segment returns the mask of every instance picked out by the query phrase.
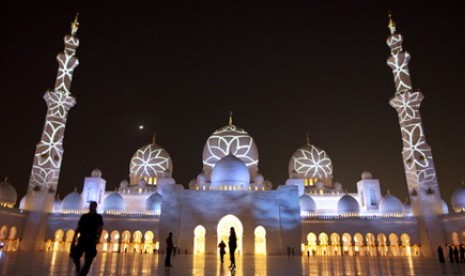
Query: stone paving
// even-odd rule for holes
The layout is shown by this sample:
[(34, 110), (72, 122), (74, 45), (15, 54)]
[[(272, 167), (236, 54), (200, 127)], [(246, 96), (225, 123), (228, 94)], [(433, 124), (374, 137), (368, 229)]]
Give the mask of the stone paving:
[[(200, 257), (189, 255), (178, 255), (173, 258), (174, 267), (166, 269), (163, 265), (164, 255), (111, 253), (99, 253), (94, 262), (89, 275), (235, 275), (239, 276), (246, 275), (284, 275), (288, 276), (295, 275), (465, 275), (465, 264), (439, 264), (436, 259), (419, 257), (331, 257), (300, 257), (289, 258), (285, 256), (269, 256), (265, 257), (253, 256), (242, 256), (237, 258), (237, 267), (235, 271), (228, 270), (229, 260), (222, 265), (216, 256), (210, 255)], [(0, 252), (0, 275), (32, 275), (36, 276), (45, 275), (75, 275), (72, 262), (66, 252)]]

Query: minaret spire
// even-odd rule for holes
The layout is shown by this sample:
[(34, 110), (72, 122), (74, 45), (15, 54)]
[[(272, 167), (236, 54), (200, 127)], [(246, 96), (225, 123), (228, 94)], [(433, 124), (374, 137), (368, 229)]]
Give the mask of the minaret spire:
[(153, 135), (152, 140), (152, 144), (155, 145), (156, 143), (156, 132), (154, 132)]
[(388, 26), (391, 34), (386, 41), (391, 53), (387, 61), (388, 66), (392, 69), (396, 91), (389, 103), (397, 111), (400, 125), (403, 145), (402, 154), (408, 189), (411, 204), (414, 215), (419, 218), (419, 234), (424, 254), (428, 256), (432, 254), (432, 250), (444, 242), (439, 240), (442, 235), (437, 233), (436, 226), (431, 226), (436, 223), (439, 224), (437, 220), (437, 214), (443, 213), (442, 204), (431, 148), (426, 141), (420, 113), (420, 106), (424, 97), (420, 91), (412, 89), (408, 63), (410, 59), (410, 54), (402, 49), (402, 44), (403, 38), (400, 34), (396, 33), (396, 25), (390, 13)]
[(310, 145), (310, 141), (309, 134), (307, 131), (306, 138), (306, 145), (309, 146)]
[(63, 153), (63, 141), (68, 112), (75, 104), (76, 100), (71, 94), (70, 89), (74, 68), (78, 66), (78, 60), (75, 54), (76, 50), (79, 45), (79, 40), (76, 35), (79, 26), (77, 14), (71, 24), (71, 33), (64, 37), (64, 51), (57, 55), (57, 60), (59, 66), (54, 89), (45, 93), (44, 98), (47, 104), (48, 108), (45, 120), (45, 124), (40, 142), (37, 144), (29, 184), (28, 190), (41, 191), (45, 191), (55, 194), (56, 192), (60, 172)]
[(228, 125), (233, 125), (233, 112), (231, 111), (229, 112)]

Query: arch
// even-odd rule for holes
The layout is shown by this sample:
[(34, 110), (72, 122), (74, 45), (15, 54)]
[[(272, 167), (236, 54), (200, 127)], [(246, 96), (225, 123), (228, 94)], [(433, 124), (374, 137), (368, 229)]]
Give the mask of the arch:
[(382, 256), (386, 256), (388, 252), (387, 243), (387, 239), (385, 234), (383, 233), (379, 233), (377, 236), (378, 247), (379, 253)]
[(113, 243), (118, 243), (120, 238), (120, 236), (119, 231), (115, 230), (113, 230), (110, 235), (110, 242)]
[(377, 236), (377, 240), (379, 245), (386, 245), (386, 243), (387, 239), (385, 234), (383, 233), (379, 233)]
[(142, 239), (142, 232), (138, 230), (134, 232), (132, 237), (133, 241), (133, 243), (141, 243)]
[(311, 232), (307, 235), (307, 240), (309, 245), (316, 245), (316, 242), (317, 238), (315, 233)]
[(362, 234), (360, 233), (356, 233), (354, 236), (354, 250), (355, 255), (364, 255), (364, 250), (363, 252), (364, 244), (364, 239)]
[(340, 237), (338, 233), (332, 233), (330, 236), (331, 245), (339, 245), (340, 243)]
[(155, 234), (151, 231), (146, 231), (144, 235), (144, 242), (147, 243), (153, 243), (154, 235)]
[(376, 242), (375, 240), (375, 236), (371, 233), (367, 233), (365, 238), (366, 242), (367, 245), (370, 246), (374, 246)]
[(350, 234), (348, 233), (343, 233), (342, 238), (342, 245), (343, 243), (342, 249), (342, 253), (345, 255), (352, 255), (352, 238)]
[(229, 214), (220, 219), (217, 228), (217, 244), (219, 244), (221, 240), (226, 241), (228, 241), (230, 233), (230, 228), (233, 227), (235, 231), (237, 240), (237, 247), (236, 252), (241, 255), (243, 251), (242, 242), (243, 230), (243, 226), (241, 222), (236, 216)]
[(262, 226), (257, 226), (254, 231), (255, 240), (254, 238), (255, 244), (255, 254), (260, 255), (266, 255), (266, 231), (264, 227)]
[(393, 233), (389, 234), (389, 244), (392, 246), (397, 246), (398, 244), (398, 239), (399, 241), (397, 234)]
[(7, 238), (8, 232), (8, 227), (5, 225), (3, 225), (0, 229), (0, 240), (5, 240)]
[(65, 241), (70, 243), (73, 242), (74, 235), (75, 233), (73, 229), (69, 229), (67, 232), (66, 230)]
[(453, 245), (456, 245), (460, 244), (459, 237), (458, 238), (458, 233), (456, 232), (452, 232), (451, 236), (451, 240)]
[(402, 234), (401, 235), (401, 242), (403, 246), (410, 246), (410, 236), (408, 234), (404, 233)]
[(10, 228), (9, 235), (8, 239), (10, 240), (12, 240), (16, 239), (17, 232), (17, 228), (14, 226), (13, 226)]
[(206, 233), (206, 228), (201, 225), (199, 225), (195, 227), (194, 232), (194, 255), (201, 255), (205, 254), (205, 245), (206, 237), (205, 239)]
[(122, 234), (121, 236), (122, 240), (122, 242), (129, 243), (131, 238), (131, 233), (127, 230), (125, 230)]
[(63, 241), (64, 231), (61, 229), (59, 229), (55, 231), (54, 237), (54, 241), (58, 242), (62, 242)]
[(328, 235), (324, 232), (321, 232), (318, 237), (319, 241), (319, 244), (322, 245), (328, 245), (328, 241), (329, 241)]
[(106, 243), (109, 235), (108, 236), (108, 232), (105, 230), (103, 230), (101, 234), (100, 241), (102, 243)]

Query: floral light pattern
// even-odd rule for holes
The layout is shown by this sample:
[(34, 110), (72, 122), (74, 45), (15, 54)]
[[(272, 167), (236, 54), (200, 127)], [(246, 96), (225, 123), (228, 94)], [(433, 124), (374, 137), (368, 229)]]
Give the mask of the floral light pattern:
[(248, 135), (248, 133), (242, 129), (233, 125), (228, 125), (214, 132), (208, 139), (204, 148), (203, 155), (203, 164), (207, 166), (212, 167), (222, 158), (230, 153), (231, 153), (241, 160), (249, 167), (258, 165), (258, 150), (252, 137)]
[(156, 144), (150, 144), (138, 150), (134, 155), (131, 160), (130, 167), (130, 172), (132, 176), (136, 176), (137, 178), (148, 177), (158, 177), (162, 176), (164, 171), (169, 170), (172, 172), (172, 162), (168, 152), (161, 147)]
[(50, 192), (55, 192), (57, 187), (63, 154), (63, 141), (68, 111), (75, 105), (76, 101), (70, 92), (70, 87), (74, 68), (79, 64), (75, 54), (76, 49), (79, 45), (79, 40), (74, 36), (75, 32), (65, 37), (65, 47), (64, 52), (58, 54), (57, 59), (59, 67), (54, 90), (46, 92), (44, 96), (48, 108), (41, 140), (36, 147), (29, 185), (29, 189), (38, 190), (47, 190)]
[(291, 159), (289, 167), (290, 171), (294, 170), (300, 175), (306, 178), (327, 178), (331, 176), (333, 170), (331, 161), (329, 157), (325, 151), (321, 150), (316, 147), (311, 145), (307, 145), (297, 150), (293, 155)]

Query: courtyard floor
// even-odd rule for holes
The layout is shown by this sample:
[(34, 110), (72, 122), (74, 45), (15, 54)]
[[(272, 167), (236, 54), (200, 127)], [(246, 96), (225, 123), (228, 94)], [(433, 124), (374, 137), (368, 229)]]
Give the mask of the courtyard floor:
[[(265, 257), (255, 256), (245, 256), (237, 257), (236, 263), (237, 267), (235, 271), (228, 270), (229, 259), (223, 265), (215, 255), (208, 255), (201, 257), (190, 255), (176, 255), (173, 259), (174, 267), (166, 269), (163, 265), (164, 255), (120, 253), (99, 253), (94, 262), (89, 275), (235, 275), (239, 276), (246, 275), (284, 275), (288, 276), (297, 275), (465, 275), (465, 264), (439, 264), (437, 260), (432, 258), (414, 257), (345, 257), (341, 256), (333, 257), (306, 257), (269, 256)], [(0, 275), (75, 275), (72, 261), (65, 252), (0, 252)]]

